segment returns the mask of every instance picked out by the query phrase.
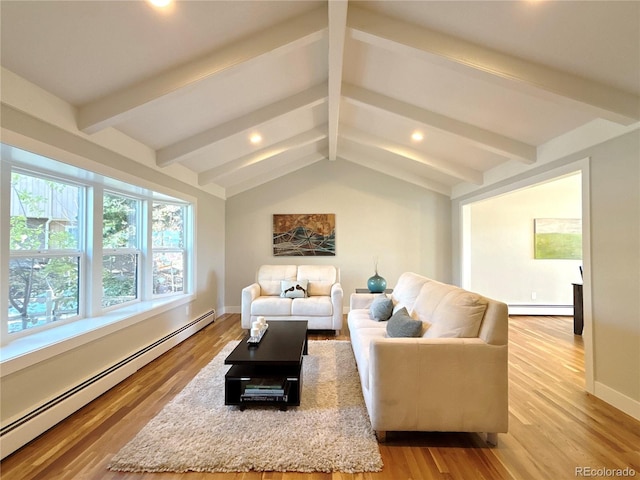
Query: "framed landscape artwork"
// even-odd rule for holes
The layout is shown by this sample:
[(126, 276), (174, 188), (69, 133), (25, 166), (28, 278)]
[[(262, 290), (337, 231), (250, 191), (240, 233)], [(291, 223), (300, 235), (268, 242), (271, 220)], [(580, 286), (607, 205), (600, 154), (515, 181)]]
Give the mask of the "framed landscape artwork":
[(582, 230), (581, 219), (538, 218), (534, 220), (534, 259), (582, 259)]
[(335, 214), (273, 214), (273, 256), (335, 256)]

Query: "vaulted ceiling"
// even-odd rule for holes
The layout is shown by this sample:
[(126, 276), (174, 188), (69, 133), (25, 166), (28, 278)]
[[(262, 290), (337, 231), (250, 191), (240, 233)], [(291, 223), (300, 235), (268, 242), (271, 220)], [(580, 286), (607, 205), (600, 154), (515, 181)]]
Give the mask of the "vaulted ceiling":
[(161, 11), (142, 1), (1, 1), (1, 66), (68, 102), (76, 111), (77, 129), (92, 136), (104, 129), (114, 128), (153, 149), (159, 170), (177, 164), (193, 172), (199, 186), (226, 198), (316, 162), (348, 161), (448, 195), (457, 184), (482, 184), (487, 171), (509, 162), (536, 163), (541, 145), (597, 119), (625, 126), (640, 121), (640, 2), (634, 1), (312, 1), (180, 1)]

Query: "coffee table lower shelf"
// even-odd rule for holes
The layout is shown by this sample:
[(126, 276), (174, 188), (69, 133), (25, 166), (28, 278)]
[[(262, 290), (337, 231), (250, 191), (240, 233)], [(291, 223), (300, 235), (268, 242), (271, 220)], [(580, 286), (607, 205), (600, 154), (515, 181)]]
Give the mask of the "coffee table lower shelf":
[[(231, 367), (225, 376), (225, 405), (232, 405), (239, 406), (242, 411), (247, 406), (276, 406), (283, 410), (290, 406), (299, 406), (302, 386), (302, 372), (301, 365), (291, 366), (282, 366), (276, 367), (272, 366), (236, 365)], [(285, 395), (265, 395), (260, 397), (273, 397), (268, 399), (261, 398), (253, 399), (243, 398), (244, 390), (248, 384), (259, 383), (265, 381), (271, 381), (282, 384), (285, 389)]]

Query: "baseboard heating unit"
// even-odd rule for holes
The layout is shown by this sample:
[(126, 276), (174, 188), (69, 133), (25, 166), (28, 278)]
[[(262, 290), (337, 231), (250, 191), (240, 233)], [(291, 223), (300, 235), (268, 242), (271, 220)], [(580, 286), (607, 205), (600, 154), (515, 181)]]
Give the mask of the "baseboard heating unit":
[(110, 389), (147, 364), (215, 320), (215, 311), (211, 310), (118, 362), (105, 369), (8, 424), (0, 427), (0, 450), (2, 459), (41, 434)]
[(508, 311), (510, 315), (533, 315), (531, 316), (539, 315), (543, 316), (547, 315), (572, 316), (574, 312), (573, 305), (559, 305), (519, 304), (508, 304)]

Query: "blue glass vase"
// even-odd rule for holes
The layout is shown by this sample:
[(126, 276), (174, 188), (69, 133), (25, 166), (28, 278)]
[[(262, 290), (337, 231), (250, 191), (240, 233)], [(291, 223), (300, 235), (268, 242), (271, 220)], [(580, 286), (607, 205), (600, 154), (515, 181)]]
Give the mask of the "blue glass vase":
[(375, 275), (369, 278), (367, 283), (369, 291), (373, 293), (381, 293), (385, 291), (387, 283), (385, 279), (379, 275), (376, 270)]

